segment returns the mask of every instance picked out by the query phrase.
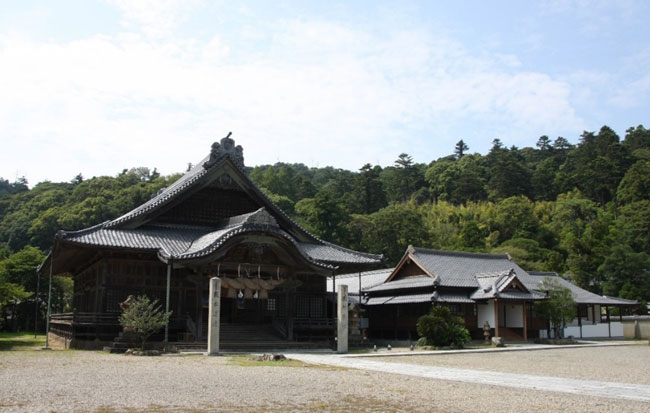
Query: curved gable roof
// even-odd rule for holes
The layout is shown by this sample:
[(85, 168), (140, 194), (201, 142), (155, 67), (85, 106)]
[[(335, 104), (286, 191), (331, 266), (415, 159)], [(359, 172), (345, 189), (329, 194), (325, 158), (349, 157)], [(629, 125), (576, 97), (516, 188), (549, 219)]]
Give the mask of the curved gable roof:
[[(230, 134), (218, 143), (214, 143), (210, 154), (171, 185), (155, 194), (151, 199), (116, 219), (79, 231), (57, 233), (56, 239), (78, 244), (147, 250), (157, 250), (162, 258), (188, 259), (204, 255), (205, 250), (213, 250), (224, 243), (225, 239), (253, 228), (251, 220), (264, 220), (258, 228), (290, 240), (308, 260), (328, 268), (335, 268), (342, 265), (378, 266), (383, 260), (383, 256), (355, 251), (324, 241), (310, 233), (292, 219), (255, 185), (244, 171), (242, 146), (235, 146)], [(232, 179), (232, 183), (249, 196), (260, 208), (255, 211), (228, 218), (213, 226), (170, 225), (156, 222), (156, 218), (171, 208), (181, 204), (192, 194), (209, 185), (225, 173)]]

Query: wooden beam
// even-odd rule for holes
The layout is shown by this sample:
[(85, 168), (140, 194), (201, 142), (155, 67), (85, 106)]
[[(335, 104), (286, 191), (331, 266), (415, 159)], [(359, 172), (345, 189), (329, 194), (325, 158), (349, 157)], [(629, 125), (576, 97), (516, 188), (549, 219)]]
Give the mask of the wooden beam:
[(495, 321), (495, 336), (498, 337), (499, 337), (499, 308), (498, 301), (495, 297), (494, 301)]
[(527, 319), (526, 302), (524, 301), (522, 302), (523, 320), (523, 333), (524, 341), (526, 341), (528, 340), (527, 335)]
[(583, 338), (582, 325), (581, 308), (579, 304), (578, 306), (578, 319), (580, 334), (580, 338)]
[[(170, 296), (171, 278), (172, 268), (173, 264), (171, 258), (168, 263), (167, 270), (166, 296), (166, 312), (168, 313), (170, 309)], [(165, 326), (165, 333), (164, 338), (165, 346), (167, 346), (169, 335), (169, 320)]]

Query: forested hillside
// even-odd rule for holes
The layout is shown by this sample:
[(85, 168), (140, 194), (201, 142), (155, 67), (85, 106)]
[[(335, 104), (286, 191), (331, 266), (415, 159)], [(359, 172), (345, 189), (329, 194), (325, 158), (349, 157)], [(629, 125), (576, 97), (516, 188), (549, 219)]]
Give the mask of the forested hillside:
[[(461, 139), (450, 155), (425, 164), (415, 164), (408, 153), (399, 154), (393, 165), (387, 167), (365, 164), (357, 171), (279, 163), (250, 168), (250, 176), (285, 211), (312, 232), (326, 240), (359, 250), (385, 254), (388, 265), (395, 265), (409, 244), (423, 247), (488, 252), (507, 252), (525, 269), (557, 271), (583, 287), (598, 293), (647, 301), (650, 296), (650, 131), (641, 126), (628, 129), (623, 140), (606, 125), (596, 133), (584, 132), (576, 146), (561, 138), (540, 137), (533, 147), (517, 148), (495, 139), (488, 154), (473, 153)], [(135, 168), (111, 177), (83, 178), (81, 174), (66, 183), (41, 182), (30, 189), (24, 179), (12, 183), (0, 177), (0, 307), (20, 302), (28, 303), (35, 289), (34, 267), (40, 263), (58, 229), (80, 229), (118, 216), (147, 200), (154, 193), (177, 179), (181, 174), (165, 177), (146, 168)], [(63, 309), (70, 286), (66, 280), (56, 280), (55, 305)]]

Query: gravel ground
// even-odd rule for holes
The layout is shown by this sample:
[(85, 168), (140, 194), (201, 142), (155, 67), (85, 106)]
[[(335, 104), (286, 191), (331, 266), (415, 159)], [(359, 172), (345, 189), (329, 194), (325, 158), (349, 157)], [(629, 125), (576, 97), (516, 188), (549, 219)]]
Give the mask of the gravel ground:
[(379, 361), (446, 367), (451, 367), (503, 372), (528, 374), (581, 379), (650, 385), (650, 345), (639, 345), (607, 347), (570, 348), (553, 350), (477, 353), (468, 353), (464, 354), (379, 357), (372, 359)]
[[(443, 381), (381, 373), (310, 366), (293, 367), (277, 366), (234, 366), (228, 357), (183, 356), (179, 357), (132, 357), (94, 352), (72, 351), (9, 351), (0, 353), (0, 411), (58, 412), (81, 411), (110, 412), (178, 411), (271, 412), (401, 412), (470, 412), (477, 411), (538, 412), (558, 411), (567, 412), (637, 412), (650, 410), (649, 403), (590, 397), (539, 391), (528, 391), (492, 386)], [(525, 352), (522, 357), (537, 353)], [(567, 351), (567, 357), (576, 355)]]

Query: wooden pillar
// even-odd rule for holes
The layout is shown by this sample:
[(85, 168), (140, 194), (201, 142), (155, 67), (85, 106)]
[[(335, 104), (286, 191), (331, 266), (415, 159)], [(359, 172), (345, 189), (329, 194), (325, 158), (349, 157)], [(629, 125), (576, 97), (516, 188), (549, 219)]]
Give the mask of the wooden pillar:
[(202, 320), (203, 306), (202, 304), (203, 288), (204, 275), (202, 271), (199, 271), (198, 279), (196, 283), (196, 296), (195, 311), (196, 329), (197, 337), (194, 337), (196, 341), (203, 339), (203, 324)]
[(286, 303), (286, 308), (287, 322), (286, 326), (287, 334), (287, 340), (293, 341), (294, 337), (294, 330), (293, 326), (295, 313), (295, 307), (296, 303), (295, 300), (296, 290), (294, 287), (291, 291), (287, 290), (285, 297)]
[(622, 307), (620, 306), (618, 306), (619, 312), (619, 320), (622, 324), (623, 319), (622, 321)]
[[(166, 296), (166, 312), (170, 312), (170, 298), (171, 276), (172, 268), (173, 264), (171, 258), (168, 263), (167, 270)], [(165, 326), (164, 342), (168, 344), (169, 332), (169, 320)]]
[(500, 337), (499, 334), (499, 308), (498, 301), (495, 297), (494, 302), (494, 304), (495, 320), (494, 319), (495, 325), (495, 337)]
[(526, 301), (522, 302), (523, 320), (523, 335), (524, 341), (527, 341), (527, 320)]
[(609, 307), (607, 306), (605, 306), (606, 313), (608, 325), (608, 335), (611, 339), (611, 322), (610, 318)]
[(45, 348), (49, 350), (49, 336), (50, 332), (51, 310), (51, 301), (52, 287), (53, 267), (53, 263), (55, 251), (55, 247), (54, 247), (51, 254), (50, 259), (49, 277), (48, 294), (47, 308), (46, 323), (46, 337)]
[(583, 338), (582, 325), (582, 319), (580, 309), (581, 311), (580, 305), (578, 305), (578, 319), (580, 334), (580, 338)]

